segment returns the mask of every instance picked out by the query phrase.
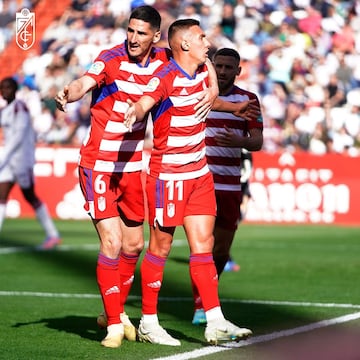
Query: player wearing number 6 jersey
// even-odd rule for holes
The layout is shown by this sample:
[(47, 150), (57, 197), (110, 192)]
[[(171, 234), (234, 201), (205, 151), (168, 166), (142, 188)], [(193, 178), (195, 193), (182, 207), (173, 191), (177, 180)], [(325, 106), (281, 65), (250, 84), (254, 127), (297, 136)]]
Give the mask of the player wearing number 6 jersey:
[[(129, 98), (135, 101), (140, 98), (146, 85), (155, 71), (168, 59), (169, 50), (152, 47), (160, 40), (160, 14), (151, 6), (142, 6), (134, 9), (130, 17), (127, 32), (127, 42), (101, 52), (85, 75), (75, 80), (58, 93), (55, 99), (59, 109), (64, 111), (66, 103), (76, 101), (83, 97), (88, 91), (92, 91), (91, 114), (91, 124), (90, 131), (80, 150), (79, 182), (86, 202), (85, 207), (91, 217), (100, 241), (100, 249), (97, 262), (97, 281), (102, 298), (105, 312), (102, 323), (107, 327), (107, 335), (102, 341), (102, 345), (108, 347), (119, 347), (124, 336), (129, 340), (136, 340), (136, 331), (124, 312), (124, 305), (132, 284), (137, 261), (144, 245), (143, 233), (144, 203), (141, 179), (143, 145), (146, 126), (145, 122), (136, 124), (131, 133), (124, 125), (124, 113), (128, 106), (125, 100)], [(198, 111), (207, 111), (211, 97), (217, 95), (217, 83), (214, 94), (209, 92), (200, 94), (202, 100), (199, 104)]]
[[(249, 336), (251, 331), (234, 325), (225, 319), (221, 309), (218, 294), (218, 281), (212, 253), (214, 239), (212, 234), (216, 215), (216, 205), (213, 180), (206, 161), (205, 152), (205, 119), (197, 117), (194, 110), (198, 95), (208, 84), (208, 69), (205, 63), (210, 45), (197, 21), (192, 19), (176, 20), (170, 27), (168, 37), (174, 58), (162, 67), (149, 82), (143, 97), (135, 104), (129, 100), (129, 109), (125, 115), (125, 123), (130, 127), (140, 121), (151, 108), (156, 105), (152, 111), (153, 127), (153, 144), (146, 186), (149, 210), (150, 234), (149, 246), (141, 266), (142, 288), (142, 316), (138, 330), (139, 340), (168, 345), (180, 345), (179, 341), (173, 338), (159, 325), (157, 313), (158, 296), (162, 282), (165, 263), (170, 251), (174, 233), (177, 225), (183, 225), (190, 248), (190, 275), (199, 290), (203, 302), (208, 324), (204, 335), (209, 344), (224, 340), (236, 340)], [(220, 105), (216, 100), (213, 106), (214, 110)]]

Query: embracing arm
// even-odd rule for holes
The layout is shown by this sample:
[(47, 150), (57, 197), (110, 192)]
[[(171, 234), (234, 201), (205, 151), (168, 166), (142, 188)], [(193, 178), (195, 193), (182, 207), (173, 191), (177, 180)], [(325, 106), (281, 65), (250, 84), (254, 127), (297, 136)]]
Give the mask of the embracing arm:
[(248, 100), (240, 102), (231, 102), (227, 101), (217, 98), (212, 107), (212, 111), (218, 111), (230, 113), (238, 117), (241, 117), (245, 119), (250, 121), (256, 118), (261, 115), (261, 111), (260, 104), (258, 98), (251, 98)]
[(194, 108), (196, 111), (196, 116), (199, 118), (206, 118), (218, 96), (219, 92), (216, 72), (211, 62), (208, 58), (206, 61), (206, 65), (208, 69), (209, 83), (209, 87), (202, 92), (198, 98), (199, 102)]

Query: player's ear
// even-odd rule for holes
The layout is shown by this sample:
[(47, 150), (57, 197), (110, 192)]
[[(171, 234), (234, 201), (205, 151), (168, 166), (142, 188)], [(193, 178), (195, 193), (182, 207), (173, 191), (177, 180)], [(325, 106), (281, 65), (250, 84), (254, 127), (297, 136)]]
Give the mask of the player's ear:
[(153, 41), (152, 41), (154, 44), (158, 42), (160, 40), (161, 36), (161, 32), (159, 31), (158, 31), (154, 34), (153, 39)]
[(181, 43), (181, 49), (184, 51), (188, 51), (189, 49), (189, 45), (186, 40), (183, 40)]

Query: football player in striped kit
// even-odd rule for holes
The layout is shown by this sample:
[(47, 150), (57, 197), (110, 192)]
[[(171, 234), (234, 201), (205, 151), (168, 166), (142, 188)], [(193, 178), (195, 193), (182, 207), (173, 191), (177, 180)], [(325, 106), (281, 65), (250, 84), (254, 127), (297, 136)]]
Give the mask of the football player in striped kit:
[[(196, 116), (194, 105), (198, 102), (197, 97), (208, 85), (208, 69), (206, 62), (210, 44), (196, 19), (182, 19), (174, 22), (169, 29), (168, 38), (173, 57), (168, 63), (163, 65), (149, 82), (143, 96), (135, 103), (128, 99), (130, 107), (125, 115), (125, 124), (130, 128), (136, 127), (151, 109), (153, 128), (153, 145), (146, 183), (146, 189), (149, 211), (150, 239), (148, 248), (141, 266), (142, 288), (142, 315), (138, 331), (139, 340), (175, 346), (180, 345), (180, 341), (170, 336), (159, 324), (157, 313), (158, 297), (163, 278), (164, 267), (170, 251), (176, 226), (183, 225), (190, 248), (190, 275), (202, 298), (207, 321), (205, 332), (205, 340), (214, 345), (220, 341), (239, 340), (252, 335), (251, 330), (239, 327), (226, 320), (222, 312), (218, 295), (218, 277), (212, 254), (214, 241), (213, 231), (216, 213), (216, 203), (213, 178), (208, 166), (205, 154), (205, 118)], [(222, 102), (215, 100), (212, 109), (224, 110)]]
[[(255, 93), (240, 88), (234, 84), (241, 71), (239, 54), (236, 50), (228, 48), (218, 49), (214, 55), (213, 62), (218, 77), (219, 93), (219, 98), (225, 101), (234, 102), (243, 102), (251, 99), (255, 99), (255, 105), (259, 110), (259, 114), (255, 113), (247, 119), (223, 112), (211, 111), (207, 117), (206, 126), (206, 155), (210, 170), (214, 177), (217, 212), (214, 231), (214, 244), (213, 255), (219, 278), (230, 256), (230, 250), (236, 231), (241, 220), (241, 204), (243, 195), (241, 179), (242, 161), (242, 149), (257, 151), (261, 149), (263, 141), (263, 122), (260, 110), (260, 101)], [(192, 324), (206, 323), (206, 317), (204, 313), (202, 302), (197, 289), (193, 283), (193, 288), (195, 304), (195, 312)]]
[[(124, 306), (133, 281), (137, 262), (144, 245), (143, 226), (145, 212), (141, 173), (143, 168), (142, 153), (146, 127), (146, 122), (138, 122), (131, 131), (123, 124), (125, 110), (128, 108), (127, 99), (138, 100), (153, 74), (170, 57), (170, 50), (153, 46), (161, 39), (160, 29), (161, 17), (155, 8), (145, 5), (134, 9), (130, 16), (127, 31), (127, 40), (123, 43), (100, 53), (86, 73), (81, 77), (73, 81), (57, 94), (55, 98), (57, 106), (60, 110), (66, 111), (66, 103), (80, 100), (87, 92), (92, 91), (91, 112), (91, 124), (89, 132), (80, 149), (79, 170), (79, 181), (85, 200), (85, 208), (91, 217), (100, 241), (100, 249), (97, 262), (97, 281), (104, 305), (105, 315), (98, 318), (98, 323), (107, 326), (107, 334), (100, 344), (106, 347), (119, 347), (124, 337), (129, 340), (136, 341), (136, 330), (125, 313)], [(202, 100), (198, 105), (198, 111), (207, 113), (213, 100), (218, 94), (216, 75), (213, 71), (213, 91), (205, 91), (198, 96)]]

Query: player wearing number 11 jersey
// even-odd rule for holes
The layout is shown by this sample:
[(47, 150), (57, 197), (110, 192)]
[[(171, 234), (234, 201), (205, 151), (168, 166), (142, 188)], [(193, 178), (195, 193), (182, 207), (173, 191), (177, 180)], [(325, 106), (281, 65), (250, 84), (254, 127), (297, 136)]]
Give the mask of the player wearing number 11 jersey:
[(208, 167), (205, 154), (205, 118), (197, 117), (194, 110), (198, 95), (208, 84), (208, 69), (205, 63), (210, 45), (197, 21), (193, 19), (176, 20), (170, 27), (168, 37), (174, 58), (160, 69), (150, 81), (144, 94), (136, 104), (128, 100), (130, 106), (125, 116), (125, 123), (130, 127), (144, 117), (146, 113), (156, 105), (152, 112), (153, 126), (153, 145), (146, 184), (146, 188), (149, 210), (150, 234), (149, 246), (141, 266), (142, 288), (142, 316), (138, 330), (139, 340), (175, 346), (181, 343), (172, 337), (159, 325), (157, 314), (158, 295), (162, 284), (165, 263), (170, 251), (174, 233), (177, 225), (183, 225), (190, 248), (190, 273), (192, 281), (196, 284), (203, 302), (208, 324), (204, 335), (209, 343), (216, 343), (221, 340), (236, 340), (249, 336), (251, 331), (234, 325), (224, 318), (220, 305), (218, 294), (218, 279), (212, 255), (213, 243), (213, 230), (216, 212), (216, 204), (213, 179)]

